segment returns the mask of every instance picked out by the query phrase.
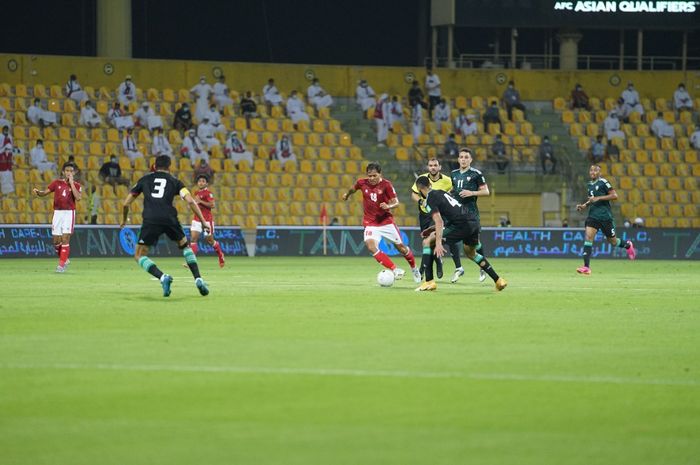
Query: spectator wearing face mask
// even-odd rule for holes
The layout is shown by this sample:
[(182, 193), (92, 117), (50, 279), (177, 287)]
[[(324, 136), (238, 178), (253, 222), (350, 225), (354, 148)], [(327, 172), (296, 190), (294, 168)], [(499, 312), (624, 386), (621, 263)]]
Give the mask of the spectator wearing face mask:
[(540, 146), (539, 151), (540, 158), (543, 174), (547, 174), (547, 164), (549, 163), (551, 167), (549, 174), (555, 174), (556, 164), (556, 159), (554, 155), (554, 150), (553, 146), (550, 141), (548, 136), (544, 136), (543, 140)]
[(38, 139), (34, 148), (30, 152), (30, 162), (32, 166), (39, 170), (42, 174), (47, 171), (55, 173), (57, 168), (56, 163), (48, 160), (46, 152), (45, 152), (42, 139)]
[(674, 105), (674, 109), (678, 111), (693, 111), (693, 101), (691, 97), (687, 91), (684, 83), (680, 83), (677, 89), (674, 93), (673, 99)]
[(116, 195), (116, 186), (119, 185), (129, 186), (129, 180), (122, 175), (122, 171), (115, 155), (111, 155), (108, 161), (105, 162), (100, 168), (98, 175), (103, 183), (111, 185)]
[(131, 75), (127, 75), (124, 80), (119, 86), (117, 90), (117, 97), (121, 105), (126, 108), (133, 102), (136, 102), (137, 96), (137, 90), (136, 86), (132, 81)]
[(524, 114), (526, 120), (526, 109), (521, 100), (520, 94), (518, 90), (514, 87), (514, 81), (509, 81), (507, 89), (504, 92), (502, 99), (506, 108), (508, 114), (508, 118), (513, 122), (512, 110), (515, 108), (521, 110)]
[(193, 118), (188, 103), (183, 103), (181, 107), (175, 112), (174, 118), (173, 127), (181, 132), (185, 132), (190, 130), (193, 126)]
[(589, 102), (589, 98), (583, 88), (580, 84), (577, 84), (571, 94), (572, 106), (573, 109), (583, 109), (589, 111), (591, 108)]
[(198, 83), (190, 89), (191, 94), (196, 98), (196, 104), (195, 117), (200, 124), (209, 111), (209, 99), (213, 92), (213, 88), (207, 83), (204, 75), (201, 75)]

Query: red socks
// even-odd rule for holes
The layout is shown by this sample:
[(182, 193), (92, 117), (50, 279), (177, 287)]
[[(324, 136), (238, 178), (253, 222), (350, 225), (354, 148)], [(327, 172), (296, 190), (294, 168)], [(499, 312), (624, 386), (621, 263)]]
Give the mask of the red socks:
[(213, 245), (213, 247), (217, 254), (218, 255), (220, 256), (222, 253), (222, 249), (221, 251), (220, 244), (219, 245), (218, 241), (215, 241)]
[(416, 267), (416, 264), (414, 255), (410, 249), (408, 249), (408, 253), (404, 255), (405, 258), (409, 264), (411, 268), (412, 269)]
[(198, 244), (193, 242), (193, 243), (190, 244), (190, 247), (195, 255), (198, 253)]
[(64, 267), (67, 260), (68, 260), (70, 253), (70, 245), (62, 245), (60, 252), (59, 259), (59, 266)]
[(393, 270), (397, 267), (396, 266), (386, 254), (380, 250), (378, 250), (374, 255), (373, 253), (374, 258), (382, 265), (386, 268)]
[(54, 245), (55, 250), (58, 257), (60, 258), (61, 251), (62, 247), (62, 244), (56, 244), (58, 245)]

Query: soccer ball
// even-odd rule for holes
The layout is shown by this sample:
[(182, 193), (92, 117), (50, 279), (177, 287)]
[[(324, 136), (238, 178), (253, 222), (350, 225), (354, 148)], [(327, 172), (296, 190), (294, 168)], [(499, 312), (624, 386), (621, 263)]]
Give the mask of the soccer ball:
[(391, 270), (385, 269), (378, 273), (377, 277), (377, 281), (380, 286), (385, 287), (390, 287), (394, 284), (395, 278), (394, 274)]

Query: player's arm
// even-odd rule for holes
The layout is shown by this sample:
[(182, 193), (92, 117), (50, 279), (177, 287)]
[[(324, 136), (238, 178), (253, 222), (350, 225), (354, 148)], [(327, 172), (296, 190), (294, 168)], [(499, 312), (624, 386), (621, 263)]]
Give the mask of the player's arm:
[(204, 229), (210, 229), (210, 225), (204, 218), (201, 210), (189, 191), (185, 188), (180, 190), (180, 196), (187, 202), (189, 207), (191, 210), (201, 223)]
[(444, 248), (442, 245), (443, 234), (444, 224), (441, 215), (437, 209), (432, 212), (432, 217), (435, 227), (435, 241), (434, 254), (438, 257), (442, 257), (445, 252)]
[(354, 187), (350, 189), (342, 195), (342, 200), (347, 201), (356, 191), (355, 187)]
[(41, 190), (35, 187), (32, 191), (35, 196), (42, 197), (46, 196), (52, 191), (48, 189), (42, 190)]
[(134, 194), (133, 192), (129, 192), (123, 203), (122, 212), (122, 218), (119, 226), (121, 230), (124, 227), (128, 218), (131, 203), (135, 200), (138, 194)]
[(193, 196), (193, 200), (199, 205), (202, 205), (206, 207), (211, 209), (214, 208), (214, 204), (215, 204), (214, 200), (210, 201), (210, 202), (202, 200), (201, 198), (194, 198)]
[(400, 203), (397, 197), (393, 197), (395, 198), (390, 199), (388, 203), (382, 202), (380, 205), (381, 208), (387, 211), (398, 207)]
[(74, 180), (72, 176), (68, 177), (68, 182), (75, 200), (76, 202), (81, 200), (82, 196), (81, 192), (76, 186)]

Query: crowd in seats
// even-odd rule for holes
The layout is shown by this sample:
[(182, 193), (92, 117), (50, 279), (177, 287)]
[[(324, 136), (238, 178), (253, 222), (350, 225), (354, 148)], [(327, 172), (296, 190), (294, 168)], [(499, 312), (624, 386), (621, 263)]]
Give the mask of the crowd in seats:
[[(700, 218), (698, 214), (700, 166), (700, 136), (700, 126), (694, 124), (695, 110), (700, 107), (700, 99), (692, 100), (681, 83), (672, 98), (659, 97), (654, 99), (634, 97), (634, 86), (630, 83), (618, 99), (609, 98), (605, 99), (589, 98), (578, 84), (570, 100), (561, 97), (554, 100), (554, 108), (561, 112), (563, 122), (568, 125), (571, 136), (576, 139), (580, 150), (590, 161), (601, 164), (603, 174), (617, 190), (622, 216), (627, 219), (642, 218), (646, 227), (700, 227)], [(604, 123), (611, 118), (617, 119), (619, 126)]]

